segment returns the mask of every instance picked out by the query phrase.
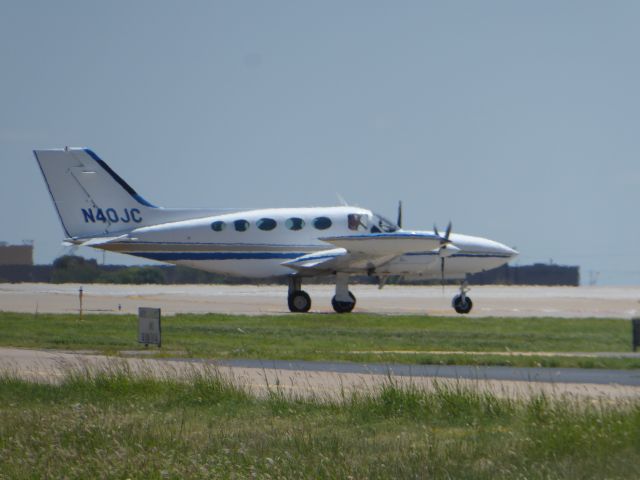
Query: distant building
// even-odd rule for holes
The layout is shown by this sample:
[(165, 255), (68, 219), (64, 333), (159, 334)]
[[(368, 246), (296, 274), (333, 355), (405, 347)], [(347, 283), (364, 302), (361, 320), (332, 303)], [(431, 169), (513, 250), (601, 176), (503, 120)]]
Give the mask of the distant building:
[(542, 285), (565, 286), (579, 286), (580, 283), (579, 266), (567, 266), (537, 263), (532, 265), (511, 267), (507, 265), (487, 271), (470, 275), (467, 277), (469, 282), (476, 285), (493, 284), (516, 285)]
[(14, 245), (10, 245), (5, 242), (0, 242), (0, 265), (4, 266), (7, 265), (12, 265), (33, 266), (33, 244)]

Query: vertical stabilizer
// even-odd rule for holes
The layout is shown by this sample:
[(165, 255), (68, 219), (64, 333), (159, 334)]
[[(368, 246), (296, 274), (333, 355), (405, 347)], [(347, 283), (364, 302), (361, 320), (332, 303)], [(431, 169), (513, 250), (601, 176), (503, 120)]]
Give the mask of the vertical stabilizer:
[(139, 227), (212, 215), (211, 211), (167, 209), (156, 207), (145, 200), (90, 149), (82, 148), (66, 148), (53, 150), (35, 150), (34, 154), (42, 172), (66, 234), (68, 238), (85, 238), (111, 236), (126, 233)]

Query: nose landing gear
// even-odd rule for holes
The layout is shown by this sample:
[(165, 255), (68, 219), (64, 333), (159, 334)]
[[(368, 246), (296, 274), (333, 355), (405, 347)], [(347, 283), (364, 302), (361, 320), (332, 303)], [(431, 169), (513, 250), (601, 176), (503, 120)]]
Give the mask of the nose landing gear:
[(466, 280), (461, 285), (460, 289), (460, 293), (454, 296), (452, 300), (452, 306), (458, 314), (468, 314), (472, 310), (473, 304), (472, 299), (465, 294), (469, 291)]

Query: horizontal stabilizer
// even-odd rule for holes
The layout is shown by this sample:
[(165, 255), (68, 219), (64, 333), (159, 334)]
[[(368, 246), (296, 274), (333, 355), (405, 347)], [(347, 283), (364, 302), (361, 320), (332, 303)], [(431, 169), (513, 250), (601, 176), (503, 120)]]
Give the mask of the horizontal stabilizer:
[(78, 240), (71, 242), (75, 245), (82, 246), (98, 247), (105, 244), (130, 238), (128, 235), (119, 235), (121, 236), (105, 237), (98, 237), (85, 240)]

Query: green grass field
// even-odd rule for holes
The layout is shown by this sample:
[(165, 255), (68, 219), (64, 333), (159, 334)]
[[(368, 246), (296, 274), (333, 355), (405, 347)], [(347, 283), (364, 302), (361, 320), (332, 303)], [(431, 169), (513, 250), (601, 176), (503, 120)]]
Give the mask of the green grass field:
[[(483, 479), (542, 478), (636, 478), (640, 456), (640, 400), (614, 402), (529, 396), (525, 398), (500, 398), (491, 393), (442, 384), (429, 392), (415, 386), (399, 387), (390, 379), (379, 389), (344, 394), (338, 400), (325, 397), (295, 397), (273, 385), (265, 397), (253, 395), (211, 369), (182, 380), (130, 374), (124, 366), (101, 372), (72, 371), (58, 384), (40, 384), (18, 379), (9, 374), (0, 375), (0, 479), (41, 478), (363, 478), (472, 478)], [(359, 315), (312, 315), (261, 316), (183, 315), (163, 318), (163, 346), (158, 355), (212, 358), (312, 359), (416, 363), (494, 363), (528, 365), (544, 362), (574, 366), (638, 368), (635, 359), (583, 359), (576, 357), (502, 357), (494, 355), (438, 355), (428, 352), (447, 351), (497, 352), (501, 351), (568, 352), (629, 351), (630, 322), (611, 320), (395, 317)], [(137, 349), (137, 320), (134, 316), (90, 315), (79, 321), (75, 315), (36, 315), (0, 313), (0, 344), (6, 346), (96, 351), (111, 354)], [(412, 354), (377, 353), (373, 351), (420, 351)]]
[[(457, 364), (578, 367), (589, 368), (640, 368), (640, 358), (588, 358), (560, 356), (497, 355), (491, 352), (630, 352), (630, 322), (614, 319), (499, 318), (400, 316), (316, 314), (272, 316), (238, 316), (210, 314), (206, 315), (178, 315), (163, 318), (163, 346), (158, 355), (212, 358), (242, 358), (320, 360), (421, 364)], [(0, 345), (20, 347), (89, 350), (112, 354), (125, 350), (145, 349), (137, 343), (137, 319), (133, 316), (103, 315), (87, 315), (81, 322), (76, 315), (25, 314), (0, 312)], [(436, 352), (463, 352), (477, 352), (472, 355)]]
[(352, 478), (356, 479), (419, 478), (531, 479), (556, 478), (637, 478), (637, 466), (640, 461), (640, 403), (634, 400), (619, 404), (562, 402), (542, 396), (525, 399), (501, 399), (490, 394), (446, 386), (427, 393), (412, 386), (400, 388), (391, 381), (376, 391), (345, 396), (339, 400), (289, 397), (276, 389), (258, 399), (211, 371), (195, 375), (183, 382), (134, 377), (123, 371), (109, 371), (90, 376), (85, 373), (71, 373), (59, 386), (30, 383), (7, 376), (0, 377), (0, 479), (42, 478), (263, 478)]

